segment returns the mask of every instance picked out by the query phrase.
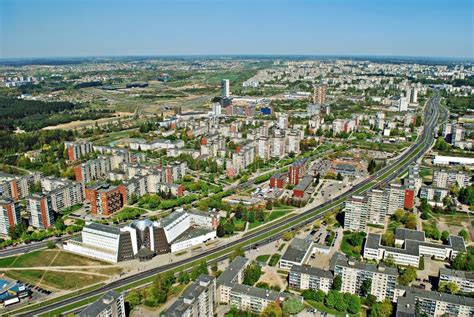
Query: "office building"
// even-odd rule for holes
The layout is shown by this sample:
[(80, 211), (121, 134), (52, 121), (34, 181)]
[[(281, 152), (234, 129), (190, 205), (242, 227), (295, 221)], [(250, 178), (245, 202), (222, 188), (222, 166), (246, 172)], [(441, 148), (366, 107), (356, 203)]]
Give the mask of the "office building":
[(225, 79), (221, 80), (221, 97), (224, 99), (228, 99), (230, 96), (230, 83), (229, 79)]
[(200, 275), (193, 284), (186, 289), (180, 296), (166, 311), (162, 316), (169, 317), (191, 317), (204, 316), (209, 317), (215, 315), (215, 310), (217, 303), (216, 280), (214, 277), (207, 275)]
[(9, 198), (4, 199), (0, 199), (0, 235), (7, 236), (9, 235), (9, 229), (14, 227), (16, 225), (21, 222), (20, 205), (18, 201), (15, 201)]
[(108, 291), (99, 299), (88, 306), (77, 315), (80, 317), (89, 317), (93, 316), (98, 317), (126, 317), (126, 314), (124, 300), (124, 296), (118, 292), (112, 291)]
[(281, 258), (279, 262), (279, 266), (281, 269), (290, 270), (295, 265), (301, 265), (305, 264), (312, 251), (313, 244), (312, 240), (308, 238), (304, 239), (295, 238), (291, 243)]
[(364, 259), (380, 261), (389, 258), (393, 259), (394, 263), (400, 265), (419, 267), (420, 256), (433, 257), (438, 260), (452, 260), (461, 252), (467, 252), (463, 238), (458, 236), (450, 236), (447, 244), (442, 244), (425, 241), (425, 232), (401, 228), (397, 228), (395, 235), (395, 247), (389, 247), (381, 244), (381, 234), (369, 233), (366, 239), (363, 254)]
[(292, 265), (289, 276), (289, 287), (294, 289), (301, 290), (310, 289), (317, 290), (321, 290), (326, 293), (330, 291), (333, 281), (333, 275), (331, 271), (325, 270), (319, 268), (313, 267), (306, 265)]

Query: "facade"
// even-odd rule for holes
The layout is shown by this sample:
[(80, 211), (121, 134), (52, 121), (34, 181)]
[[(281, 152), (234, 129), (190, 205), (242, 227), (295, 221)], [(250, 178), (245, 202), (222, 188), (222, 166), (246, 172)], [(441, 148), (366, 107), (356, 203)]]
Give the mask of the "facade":
[(433, 186), (440, 188), (449, 188), (455, 184), (457, 184), (461, 188), (469, 186), (471, 179), (471, 175), (463, 171), (449, 170), (436, 169), (433, 173)]
[(9, 174), (0, 172), (0, 198), (11, 198), (17, 200), (24, 198), (30, 195), (30, 186), (35, 182), (39, 181), (39, 175), (37, 174), (22, 176)]
[(86, 199), (90, 202), (91, 210), (93, 214), (108, 216), (117, 211), (121, 209), (127, 202), (125, 186), (123, 184), (118, 186), (99, 185), (92, 187), (87, 187), (85, 190), (85, 195)]
[(444, 198), (449, 194), (449, 190), (445, 188), (422, 186), (420, 190), (420, 198), (422, 199), (426, 199), (428, 202), (436, 204), (442, 204)]
[(367, 229), (368, 211), (367, 198), (364, 196), (357, 196), (355, 195), (345, 202), (344, 207), (344, 230), (360, 231), (364, 231)]
[(291, 243), (281, 258), (279, 262), (279, 266), (281, 269), (290, 270), (295, 265), (303, 265), (311, 254), (312, 250), (313, 243), (311, 239), (303, 239), (295, 238)]
[(294, 289), (301, 290), (310, 289), (317, 290), (321, 290), (326, 293), (330, 290), (333, 280), (333, 276), (332, 272), (318, 268), (305, 265), (293, 265), (290, 271), (289, 278), (289, 287)]
[(226, 99), (230, 97), (230, 80), (228, 79), (225, 79), (221, 80), (221, 97), (224, 99)]
[(307, 175), (294, 187), (293, 192), (293, 196), (299, 198), (303, 198), (306, 191), (310, 188), (313, 183), (313, 177), (308, 175)]
[(381, 265), (377, 266), (348, 259), (348, 258), (341, 254), (336, 253), (333, 258), (331, 265), (335, 276), (339, 274), (342, 278), (341, 292), (361, 295), (361, 288), (365, 280), (366, 281), (370, 281), (371, 285), (369, 293), (373, 295), (377, 298), (377, 301), (381, 301), (386, 298), (393, 301), (395, 293), (396, 283), (398, 275), (398, 270), (395, 268), (386, 267)]
[(467, 317), (474, 316), (474, 298), (459, 296), (450, 294), (424, 290), (413, 288), (404, 288), (396, 291), (400, 293), (400, 295), (397, 300), (397, 306), (396, 317), (413, 317), (423, 315), (430, 317), (446, 316), (463, 317)]
[(0, 199), (0, 235), (9, 236), (9, 229), (21, 222), (20, 206), (19, 202), (8, 198), (4, 199)]
[(314, 85), (313, 88), (313, 104), (320, 105), (325, 104), (326, 100), (326, 95), (327, 85), (323, 84), (318, 84), (320, 85)]
[(446, 283), (455, 283), (459, 287), (459, 291), (465, 294), (474, 294), (474, 272), (459, 271), (447, 269), (445, 268), (441, 268), (439, 274), (439, 284)]
[(68, 158), (70, 161), (74, 161), (78, 160), (83, 157), (89, 153), (93, 152), (93, 146), (91, 142), (85, 141), (81, 141), (71, 142), (67, 141), (64, 143), (68, 154)]
[(109, 173), (112, 169), (111, 157), (101, 156), (96, 159), (90, 160), (74, 167), (76, 181), (87, 183), (91, 182), (95, 180), (107, 178)]
[(306, 173), (306, 159), (302, 159), (295, 162), (289, 167), (288, 174), (288, 180), (289, 184), (294, 185), (298, 185), (300, 181), (300, 180)]
[(270, 303), (275, 303), (279, 304), (281, 300), (279, 292), (248, 286), (240, 284), (235, 284), (232, 288), (230, 294), (230, 305), (240, 310), (247, 311), (257, 314), (261, 314)]
[(281, 189), (285, 188), (287, 182), (288, 174), (286, 173), (279, 173), (281, 174), (276, 174), (271, 176), (270, 178), (270, 182), (269, 184), (270, 188), (277, 188)]
[(51, 196), (43, 194), (34, 194), (26, 199), (26, 209), (29, 216), (30, 222), (29, 222), (32, 227), (40, 229), (46, 229), (53, 225), (55, 220), (55, 216), (53, 208)]
[(232, 288), (235, 284), (243, 284), (243, 272), (250, 262), (250, 260), (241, 256), (237, 256), (219, 276), (217, 279), (217, 290), (218, 294), (217, 297), (219, 303), (226, 303), (230, 302), (230, 295)]
[(87, 307), (78, 314), (79, 317), (88, 317), (92, 316), (101, 317), (126, 317), (126, 314), (124, 300), (124, 296), (117, 292), (113, 291), (109, 291), (96, 301)]
[(207, 275), (200, 275), (193, 284), (186, 289), (183, 293), (167, 310), (163, 315), (167, 317), (181, 317), (210, 316), (214, 316), (217, 302), (216, 280), (214, 277)]

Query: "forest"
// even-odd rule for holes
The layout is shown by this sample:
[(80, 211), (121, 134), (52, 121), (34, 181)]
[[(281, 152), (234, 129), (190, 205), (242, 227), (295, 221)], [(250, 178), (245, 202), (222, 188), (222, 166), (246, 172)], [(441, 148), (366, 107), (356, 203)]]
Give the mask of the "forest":
[(68, 102), (48, 102), (32, 100), (26, 100), (4, 97), (0, 97), (0, 126), (2, 130), (11, 131), (19, 127), (27, 131), (32, 131), (40, 129), (44, 127), (65, 123), (77, 120), (86, 120), (90, 119), (94, 120), (100, 118), (112, 116), (112, 111), (107, 109), (96, 110), (86, 109), (85, 105)]

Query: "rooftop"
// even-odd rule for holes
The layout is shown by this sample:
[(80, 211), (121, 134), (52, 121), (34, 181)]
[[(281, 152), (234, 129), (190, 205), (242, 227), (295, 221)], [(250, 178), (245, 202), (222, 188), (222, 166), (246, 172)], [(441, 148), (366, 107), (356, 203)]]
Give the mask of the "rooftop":
[(111, 303), (121, 296), (121, 294), (117, 292), (113, 291), (108, 291), (108, 292), (104, 294), (101, 298), (93, 303), (87, 307), (80, 313), (79, 312), (79, 316), (98, 316), (98, 315), (109, 307)]
[(233, 282), (240, 271), (242, 271), (249, 261), (249, 259), (239, 256), (237, 256), (228, 266), (221, 274), (217, 279), (218, 284), (228, 284), (233, 283)]
[(312, 241), (309, 239), (303, 239), (295, 238), (291, 243), (282, 257), (281, 260), (284, 260), (292, 262), (301, 263), (303, 262), (304, 258), (309, 250), (312, 246)]
[(306, 265), (293, 265), (291, 269), (291, 273), (292, 272), (307, 274), (312, 276), (316, 276), (333, 280), (333, 275), (331, 271), (325, 270), (319, 268)]
[(234, 293), (241, 294), (249, 296), (268, 300), (272, 301), (276, 301), (279, 297), (280, 293), (275, 291), (262, 289), (260, 288), (245, 285), (241, 284), (235, 284), (232, 288), (231, 292)]

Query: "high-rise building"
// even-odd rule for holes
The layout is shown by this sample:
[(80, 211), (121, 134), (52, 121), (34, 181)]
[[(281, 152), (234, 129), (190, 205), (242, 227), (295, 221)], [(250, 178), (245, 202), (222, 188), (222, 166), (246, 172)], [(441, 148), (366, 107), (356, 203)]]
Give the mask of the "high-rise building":
[(113, 291), (108, 291), (99, 299), (88, 306), (77, 315), (80, 317), (88, 317), (92, 316), (103, 317), (126, 317), (126, 313), (125, 308), (124, 299), (123, 295), (117, 292)]
[(382, 265), (378, 266), (361, 262), (357, 262), (341, 254), (336, 253), (333, 257), (337, 257), (331, 261), (333, 266), (334, 276), (340, 275), (342, 278), (341, 292), (361, 295), (364, 281), (370, 281), (370, 288), (369, 293), (377, 298), (377, 301), (381, 301), (387, 298), (393, 301), (395, 293), (396, 283), (398, 275), (398, 271), (396, 268), (386, 267)]
[(322, 105), (323, 104), (326, 102), (326, 92), (327, 86), (324, 84), (313, 85), (313, 103), (316, 104)]
[(221, 116), (221, 113), (222, 107), (220, 103), (214, 103), (213, 106), (213, 116), (217, 117)]
[(408, 110), (408, 102), (406, 97), (400, 97), (398, 101), (398, 110), (399, 112), (403, 112)]
[(344, 230), (360, 231), (364, 231), (367, 229), (368, 211), (367, 197), (363, 196), (358, 196), (354, 195), (349, 199), (345, 202), (344, 211), (345, 215), (344, 220)]
[(446, 170), (436, 169), (433, 174), (433, 186), (443, 188), (449, 188), (455, 184), (458, 184), (459, 187), (467, 187), (470, 183), (471, 175), (467, 173), (462, 171), (450, 170)]
[(71, 161), (75, 161), (87, 154), (93, 152), (93, 144), (87, 141), (83, 141), (71, 142), (68, 141), (64, 143), (67, 150), (69, 160)]
[(305, 265), (293, 265), (290, 271), (289, 278), (289, 286), (294, 289), (302, 290), (309, 289), (317, 290), (321, 290), (326, 293), (330, 291), (333, 281), (333, 275), (331, 271), (325, 270), (318, 268)]
[(367, 193), (368, 211), (369, 216), (368, 223), (380, 225), (384, 224), (387, 213), (388, 205), (388, 199), (386, 191), (378, 189), (373, 189)]
[(417, 103), (417, 88), (415, 87), (412, 88), (411, 97), (411, 103)]
[(118, 186), (111, 186), (102, 184), (92, 187), (87, 187), (85, 190), (85, 195), (86, 199), (90, 202), (91, 212), (95, 214), (107, 216), (122, 208), (126, 203), (126, 190), (124, 185), (122, 184)]
[(0, 200), (0, 235), (5, 235), (5, 236), (9, 235), (9, 229), (13, 227), (18, 224), (21, 220), (20, 209), (20, 205), (18, 201), (15, 201), (9, 198)]
[(207, 275), (200, 275), (193, 284), (186, 289), (183, 293), (167, 310), (164, 314), (165, 317), (181, 317), (214, 316), (217, 303), (216, 280), (214, 277)]
[(223, 79), (221, 82), (221, 97), (226, 99), (230, 97), (230, 83), (229, 79)]
[(30, 225), (35, 228), (42, 229), (46, 229), (54, 224), (54, 213), (52, 203), (52, 199), (50, 195), (44, 194), (34, 194), (26, 198), (26, 209), (29, 215), (30, 219)]

